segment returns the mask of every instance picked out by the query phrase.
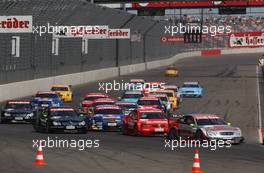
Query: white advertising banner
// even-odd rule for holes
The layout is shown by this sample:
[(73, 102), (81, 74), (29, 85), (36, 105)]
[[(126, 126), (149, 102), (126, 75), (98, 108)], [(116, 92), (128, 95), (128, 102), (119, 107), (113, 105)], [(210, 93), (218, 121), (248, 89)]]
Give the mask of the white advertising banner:
[(0, 33), (32, 33), (32, 27), (33, 25), (32, 16), (0, 16)]
[(232, 48), (242, 48), (259, 47), (263, 47), (264, 45), (264, 33), (262, 32), (241, 32), (239, 33), (234, 33), (230, 34), (229, 47)]

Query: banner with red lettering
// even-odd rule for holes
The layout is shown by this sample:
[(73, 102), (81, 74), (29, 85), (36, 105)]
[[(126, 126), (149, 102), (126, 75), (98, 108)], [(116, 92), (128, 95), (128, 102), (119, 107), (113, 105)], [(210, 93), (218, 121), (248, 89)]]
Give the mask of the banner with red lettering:
[(32, 27), (33, 25), (32, 20), (32, 16), (0, 16), (0, 33), (32, 33)]
[(237, 33), (232, 33), (230, 34), (229, 45), (230, 48), (244, 48), (259, 47), (263, 47), (264, 45), (264, 32), (241, 32)]

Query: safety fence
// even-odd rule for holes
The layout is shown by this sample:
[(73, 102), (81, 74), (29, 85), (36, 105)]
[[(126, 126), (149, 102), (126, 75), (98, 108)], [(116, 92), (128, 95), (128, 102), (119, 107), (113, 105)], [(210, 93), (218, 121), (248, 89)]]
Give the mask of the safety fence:
[[(45, 26), (49, 23), (50, 25), (57, 26), (102, 25), (107, 25), (111, 28), (130, 28), (131, 39), (102, 39), (96, 40), (94, 39), (88, 40), (87, 50), (83, 52), (83, 40), (80, 38), (60, 38), (57, 47), (57, 52), (54, 54), (54, 42), (52, 34), (45, 34), (41, 35), (34, 33), (0, 33), (0, 84), (29, 80), (48, 77), (82, 72), (111, 67), (115, 67), (152, 61), (166, 59), (178, 53), (204, 49), (225, 48), (228, 43), (228, 37), (214, 37), (208, 36), (199, 44), (186, 44), (182, 42), (162, 42), (160, 37), (164, 35), (164, 25), (170, 25), (169, 21), (159, 21), (127, 13), (122, 11), (105, 8), (80, 0), (21, 0), (19, 1), (12, 0), (8, 1), (0, 1), (0, 16), (15, 16), (30, 15), (33, 19), (33, 26)], [(13, 41), (14, 37), (19, 37), (20, 45), (19, 56), (14, 55), (14, 46)]]

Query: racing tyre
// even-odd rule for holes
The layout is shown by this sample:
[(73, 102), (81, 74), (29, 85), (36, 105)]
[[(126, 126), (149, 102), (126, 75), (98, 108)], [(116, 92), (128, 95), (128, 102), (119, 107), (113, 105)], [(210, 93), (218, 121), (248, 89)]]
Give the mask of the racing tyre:
[(196, 134), (195, 137), (197, 141), (198, 139), (201, 143), (204, 139), (205, 141), (205, 138), (203, 133), (200, 129)]
[(121, 130), (123, 135), (127, 135), (128, 134), (127, 129), (128, 128), (124, 125), (123, 125)]
[(177, 131), (173, 128), (172, 127), (169, 131), (168, 136), (167, 136), (169, 140), (179, 139), (179, 135)]
[(133, 134), (133, 136), (139, 136), (138, 128), (136, 126)]
[(0, 124), (4, 124), (5, 122), (2, 118), (1, 114), (0, 116)]
[(46, 124), (45, 131), (47, 133), (51, 133), (51, 129), (49, 124)]

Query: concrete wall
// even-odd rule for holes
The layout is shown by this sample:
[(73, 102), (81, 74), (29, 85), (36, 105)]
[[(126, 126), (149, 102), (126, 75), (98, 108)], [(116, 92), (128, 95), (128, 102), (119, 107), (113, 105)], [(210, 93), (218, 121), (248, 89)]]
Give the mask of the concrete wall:
[[(0, 102), (5, 100), (23, 97), (35, 94), (38, 91), (44, 91), (50, 89), (51, 85), (56, 84), (64, 84), (77, 85), (95, 81), (97, 81), (109, 78), (116, 77), (120, 75), (125, 75), (138, 72), (169, 65), (172, 64), (181, 59), (201, 56), (201, 51), (195, 51), (193, 52), (180, 53), (172, 57), (162, 60), (152, 61), (143, 63), (121, 66), (119, 68), (115, 67), (96, 70), (84, 72), (65, 75), (56, 76), (47, 78), (42, 78), (38, 79), (19, 82), (10, 83), (8, 84), (0, 85)], [(263, 48), (253, 48), (249, 49), (233, 49), (221, 50), (221, 55), (232, 54), (255, 53), (263, 52)]]

